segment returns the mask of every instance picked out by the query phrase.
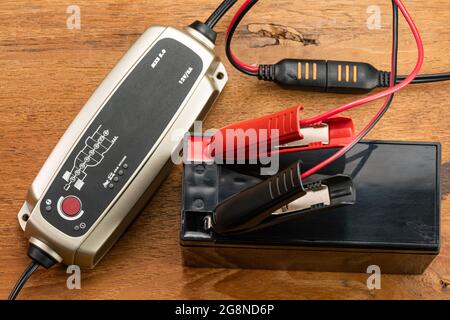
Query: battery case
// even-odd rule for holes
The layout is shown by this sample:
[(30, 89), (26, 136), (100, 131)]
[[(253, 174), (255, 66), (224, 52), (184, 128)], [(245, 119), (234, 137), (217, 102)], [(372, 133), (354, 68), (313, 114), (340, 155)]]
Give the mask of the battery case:
[[(205, 228), (204, 221), (221, 201), (260, 182), (264, 178), (257, 175), (258, 169), (249, 165), (230, 166), (211, 164), (185, 164), (183, 179), (183, 203), (180, 236), (184, 261), (187, 266), (330, 271), (365, 272), (370, 265), (378, 265), (384, 273), (421, 274), (440, 251), (440, 143), (430, 143), (379, 141), (365, 141), (360, 143), (344, 157), (320, 172), (313, 179), (344, 173), (352, 178), (356, 192), (356, 204), (314, 212), (264, 229), (242, 234), (226, 235), (218, 234), (210, 229)], [(321, 149), (282, 155), (280, 159), (280, 170), (297, 161), (302, 160), (302, 170), (306, 170), (337, 151), (332, 149)]]

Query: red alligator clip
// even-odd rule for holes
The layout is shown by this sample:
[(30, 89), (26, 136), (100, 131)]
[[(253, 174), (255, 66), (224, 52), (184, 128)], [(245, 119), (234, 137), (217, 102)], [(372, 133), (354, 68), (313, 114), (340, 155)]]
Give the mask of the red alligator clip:
[(220, 159), (233, 160), (245, 160), (269, 156), (275, 150), (291, 150), (292, 152), (327, 148), (342, 147), (351, 141), (354, 134), (354, 127), (352, 119), (348, 117), (336, 116), (310, 126), (300, 127), (300, 113), (303, 107), (298, 105), (286, 110), (258, 118), (240, 122), (224, 127), (211, 136), (191, 136), (185, 148), (185, 154), (187, 161), (211, 161)]

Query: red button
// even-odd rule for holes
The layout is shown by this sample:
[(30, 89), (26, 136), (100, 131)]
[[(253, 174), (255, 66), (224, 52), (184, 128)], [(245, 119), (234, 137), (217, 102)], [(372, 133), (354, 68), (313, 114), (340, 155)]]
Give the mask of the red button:
[(74, 216), (78, 214), (81, 210), (81, 202), (77, 197), (71, 196), (67, 196), (62, 202), (61, 208), (64, 214), (65, 214), (69, 216)]

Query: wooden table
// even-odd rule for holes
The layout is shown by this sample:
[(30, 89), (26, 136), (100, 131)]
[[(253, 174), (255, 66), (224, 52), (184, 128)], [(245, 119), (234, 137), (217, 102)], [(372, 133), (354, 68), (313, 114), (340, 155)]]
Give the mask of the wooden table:
[[(73, 1), (81, 10), (81, 30), (69, 30), (66, 25), (68, 2), (60, 0), (44, 1), (3, 0), (0, 6), (0, 173), (0, 297), (4, 299), (28, 262), (26, 255), (27, 242), (17, 223), (16, 215), (24, 199), (28, 187), (54, 145), (96, 87), (138, 36), (150, 25), (158, 24), (182, 27), (196, 19), (205, 19), (217, 4), (219, 0), (137, 1)], [(443, 147), (442, 168), (442, 252), (422, 276), (383, 275), (381, 290), (369, 291), (366, 286), (367, 274), (334, 273), (225, 269), (199, 269), (183, 267), (179, 243), (179, 227), (181, 167), (176, 168), (136, 222), (96, 268), (82, 273), (82, 290), (67, 290), (66, 285), (67, 274), (64, 266), (57, 266), (48, 271), (38, 270), (19, 297), (30, 299), (85, 299), (135, 298), (140, 299), (177, 298), (336, 299), (410, 299), (450, 298), (450, 149), (449, 116), (450, 82), (408, 87), (397, 96), (392, 108), (371, 134), (370, 138), (399, 140), (440, 141)], [(234, 47), (238, 56), (249, 62), (274, 62), (284, 57), (367, 60), (379, 68), (389, 69), (391, 13), (390, 1), (365, 1), (267, 0), (260, 2), (243, 22), (237, 33)], [(218, 37), (217, 53), (221, 56), (229, 72), (229, 83), (206, 122), (206, 128), (218, 128), (229, 123), (278, 111), (297, 103), (305, 104), (305, 118), (356, 98), (352, 96), (285, 91), (271, 84), (258, 82), (235, 71), (225, 58), (223, 45), (225, 28), (231, 17), (227, 16), (217, 27)], [(426, 61), (422, 72), (442, 72), (450, 69), (450, 32), (448, 27), (450, 0), (417, 1), (405, 1), (421, 32), (426, 48)], [(416, 47), (403, 20), (401, 24), (400, 73), (407, 73), (416, 60)], [(349, 113), (361, 129), (379, 106), (378, 102)], [(367, 25), (371, 4), (381, 8), (381, 29), (370, 30)], [(275, 28), (268, 23), (280, 25)]]

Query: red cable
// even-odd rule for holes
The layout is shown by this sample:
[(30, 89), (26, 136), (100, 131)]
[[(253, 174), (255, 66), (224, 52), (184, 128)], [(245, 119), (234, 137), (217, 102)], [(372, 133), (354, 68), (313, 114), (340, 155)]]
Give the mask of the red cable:
[[(325, 113), (316, 117), (301, 121), (301, 124), (311, 124), (318, 123), (332, 116), (355, 107), (368, 103), (390, 95), (400, 90), (410, 83), (417, 75), (423, 63), (424, 57), (424, 50), (422, 40), (415, 24), (409, 13), (401, 1), (402, 0), (394, 0), (409, 26), (414, 36), (418, 50), (418, 60), (414, 69), (406, 79), (396, 86), (392, 86), (395, 81), (391, 78), (391, 87), (383, 92), (358, 100)], [(383, 106), (362, 131), (346, 146), (327, 159), (305, 172), (301, 176), (302, 180), (317, 172), (343, 155), (350, 149), (354, 141), (358, 140), (366, 129), (374, 122), (380, 113), (382, 113), (386, 105), (387, 101)]]
[[(227, 38), (228, 36), (232, 26), (234, 25), (238, 17), (242, 12), (252, 1), (253, 0), (247, 0), (241, 6), (233, 17), (227, 29)], [(258, 72), (258, 66), (252, 66), (245, 63), (241, 61), (230, 51), (233, 58), (235, 62), (247, 71), (252, 72)]]
[[(401, 0), (394, 0), (413, 33), (418, 49), (418, 59), (415, 67), (408, 77), (397, 85), (393, 86), (394, 81), (392, 78), (390, 88), (381, 92), (352, 102), (336, 108), (325, 113), (308, 119), (301, 120), (300, 123), (303, 126), (319, 123), (335, 115), (353, 108), (364, 105), (383, 98), (388, 97), (402, 89), (413, 81), (419, 72), (423, 63), (424, 57), (424, 50), (422, 40), (418, 30), (412, 18)], [(387, 101), (368, 124), (348, 145), (337, 152), (332, 156), (322, 162), (309, 170), (303, 173), (301, 177), (304, 179), (315, 173), (345, 154), (351, 147), (354, 141), (360, 138), (364, 131), (375, 121), (378, 116), (385, 108)], [(227, 37), (228, 37), (230, 30), (243, 10), (249, 5), (252, 0), (246, 0), (235, 14), (227, 30)], [(236, 63), (240, 65), (244, 69), (251, 72), (258, 72), (258, 67), (249, 65), (241, 61), (232, 53), (231, 53)], [(279, 153), (284, 153), (281, 149)]]
[(390, 95), (400, 90), (413, 81), (419, 72), (423, 63), (424, 57), (424, 53), (423, 44), (418, 30), (415, 24), (407, 10), (401, 1), (402, 0), (395, 0), (402, 14), (406, 20), (413, 34), (417, 44), (418, 50), (418, 60), (414, 69), (407, 78), (400, 83), (388, 89), (376, 94), (372, 95), (366, 97), (336, 108), (325, 113), (308, 119), (301, 120), (300, 125), (310, 125), (322, 122), (322, 121), (327, 119), (334, 115), (374, 101)]

